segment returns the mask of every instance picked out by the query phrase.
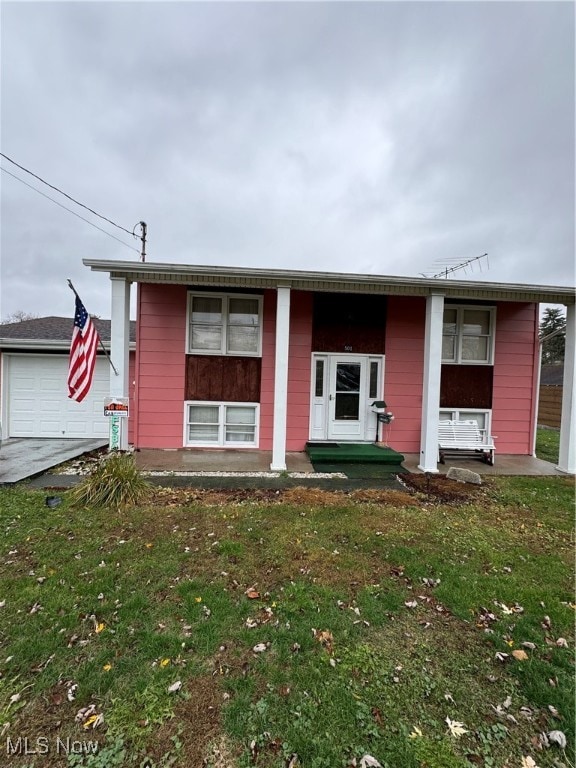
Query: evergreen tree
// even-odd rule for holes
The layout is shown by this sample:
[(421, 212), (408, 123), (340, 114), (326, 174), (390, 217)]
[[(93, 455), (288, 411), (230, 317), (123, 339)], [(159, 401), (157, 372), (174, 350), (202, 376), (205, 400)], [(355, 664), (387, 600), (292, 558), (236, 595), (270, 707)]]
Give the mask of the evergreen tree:
[(556, 331), (561, 331), (556, 335), (543, 342), (542, 347), (542, 364), (557, 364), (564, 363), (566, 318), (560, 308), (547, 308), (544, 312), (540, 325), (540, 338), (543, 338)]

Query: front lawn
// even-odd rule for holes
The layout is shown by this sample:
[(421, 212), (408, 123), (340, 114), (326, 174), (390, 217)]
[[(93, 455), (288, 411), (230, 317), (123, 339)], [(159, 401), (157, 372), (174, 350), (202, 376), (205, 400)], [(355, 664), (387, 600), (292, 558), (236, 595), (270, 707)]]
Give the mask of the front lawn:
[(557, 464), (559, 459), (559, 450), (560, 434), (559, 430), (543, 428), (538, 428), (536, 442), (536, 454), (538, 458), (552, 463)]
[(543, 767), (574, 764), (573, 624), (574, 620), (572, 519), (574, 488), (571, 478), (493, 478), (480, 488), (438, 480), (425, 493), (418, 491), (359, 491), (347, 494), (297, 489), (275, 492), (153, 491), (148, 505), (122, 514), (74, 508), (64, 493), (61, 505), (48, 509), (42, 492), (0, 489), (0, 518), (4, 533), (0, 575), (0, 765), (15, 768), (51, 768), (55, 766), (179, 768), (344, 768), (379, 765), (390, 768)]

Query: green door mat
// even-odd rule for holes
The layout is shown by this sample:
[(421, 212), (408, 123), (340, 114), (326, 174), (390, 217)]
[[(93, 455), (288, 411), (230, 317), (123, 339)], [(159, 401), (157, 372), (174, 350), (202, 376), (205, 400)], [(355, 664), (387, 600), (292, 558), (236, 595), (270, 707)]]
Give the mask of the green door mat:
[(313, 465), (322, 464), (378, 464), (394, 467), (397, 471), (404, 459), (403, 455), (388, 447), (381, 447), (371, 443), (323, 443), (319, 444), (307, 443), (306, 451)]

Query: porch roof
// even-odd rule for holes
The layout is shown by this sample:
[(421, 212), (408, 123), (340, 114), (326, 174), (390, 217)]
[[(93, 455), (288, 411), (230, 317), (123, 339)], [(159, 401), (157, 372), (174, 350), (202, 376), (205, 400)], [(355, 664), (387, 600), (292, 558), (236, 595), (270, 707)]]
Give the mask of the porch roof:
[(288, 287), (296, 290), (414, 296), (426, 296), (439, 293), (448, 298), (472, 300), (488, 300), (575, 304), (576, 291), (574, 287), (497, 283), (492, 282), (414, 277), (255, 268), (247, 267), (180, 264), (112, 260), (84, 259), (82, 264), (97, 272), (106, 272), (115, 278), (124, 278), (132, 282), (182, 284), (198, 286), (242, 288), (246, 289)]

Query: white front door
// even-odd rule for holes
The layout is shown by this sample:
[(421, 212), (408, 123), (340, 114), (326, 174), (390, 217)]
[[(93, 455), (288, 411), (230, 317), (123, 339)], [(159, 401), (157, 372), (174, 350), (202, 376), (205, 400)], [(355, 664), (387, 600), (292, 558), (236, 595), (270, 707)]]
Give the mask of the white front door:
[(312, 361), (312, 380), (310, 434), (310, 440), (359, 441), (374, 440), (376, 433), (376, 417), (370, 406), (373, 401), (381, 399), (383, 387), (383, 356), (377, 356), (342, 354), (315, 354)]

